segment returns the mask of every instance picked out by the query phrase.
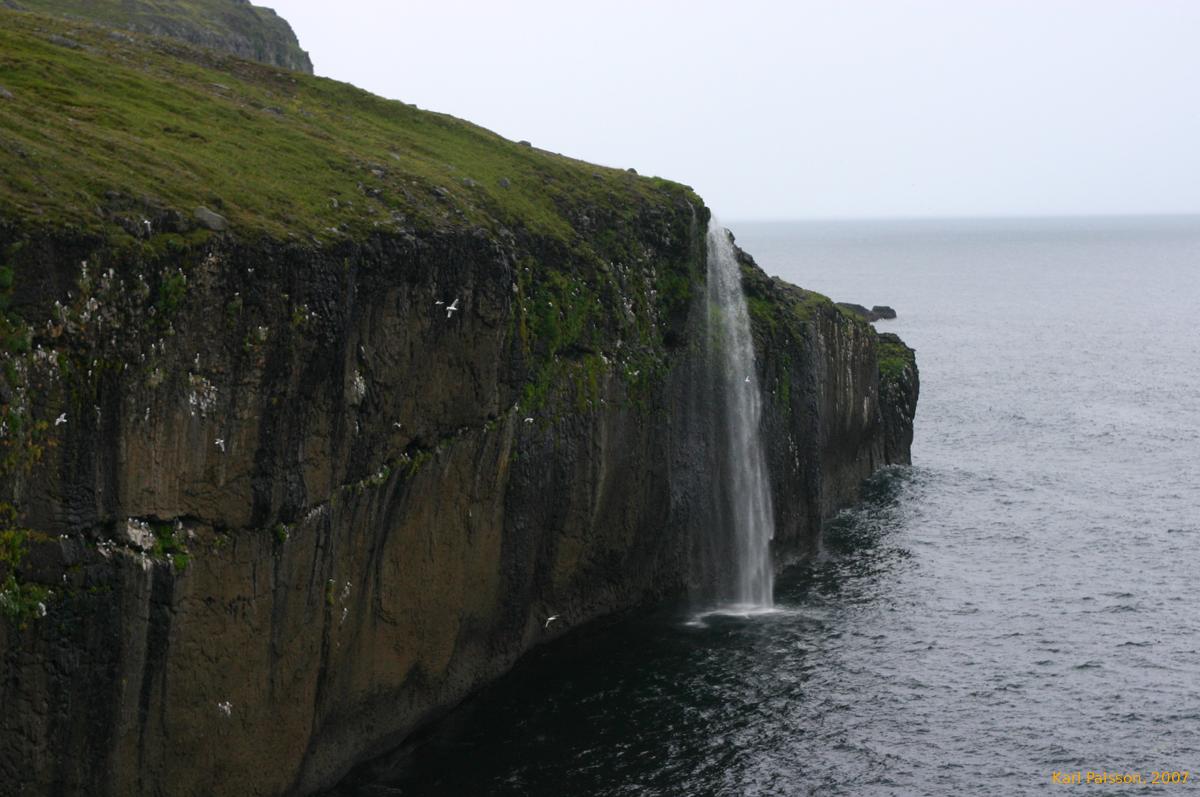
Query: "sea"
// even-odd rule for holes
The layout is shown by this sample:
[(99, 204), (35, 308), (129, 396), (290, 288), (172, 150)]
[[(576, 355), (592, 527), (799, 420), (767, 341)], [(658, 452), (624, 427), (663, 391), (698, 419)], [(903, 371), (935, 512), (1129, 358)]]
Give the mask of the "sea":
[(729, 223), (738, 241), (767, 272), (842, 301), (893, 306), (899, 317), (875, 324), (916, 348), (922, 381), (911, 467), (888, 468), (865, 484), (865, 501), (830, 520), (818, 555), (779, 574), (772, 612), (689, 616), (686, 605), (652, 607), (593, 624), (533, 651), (516, 669), (397, 751), (358, 771), (337, 792), (348, 795), (991, 795), (1031, 795), (1083, 789), (1097, 795), (1191, 792), (1200, 781), (1200, 334), (1200, 219), (1185, 217)]

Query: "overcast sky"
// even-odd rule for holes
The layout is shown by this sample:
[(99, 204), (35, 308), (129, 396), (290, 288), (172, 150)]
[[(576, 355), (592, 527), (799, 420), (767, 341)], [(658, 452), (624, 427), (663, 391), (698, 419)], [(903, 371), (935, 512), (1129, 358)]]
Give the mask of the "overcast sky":
[(384, 2), (380, 0), (258, 0), (290, 19), (319, 74), (354, 83), (373, 92), (467, 119), (509, 137), (594, 162), (660, 175), (692, 185), (723, 219), (1028, 215), (1200, 212), (1200, 0), (829, 0), (825, 2), (666, 2), (662, 0)]

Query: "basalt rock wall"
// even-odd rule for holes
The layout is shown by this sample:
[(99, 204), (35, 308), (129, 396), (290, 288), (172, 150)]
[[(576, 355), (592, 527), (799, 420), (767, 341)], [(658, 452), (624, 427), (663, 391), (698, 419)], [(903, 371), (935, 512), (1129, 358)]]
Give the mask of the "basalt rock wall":
[[(721, 493), (712, 480), (711, 410), (701, 396), (705, 209), (683, 202), (645, 207), (618, 225), (599, 214), (580, 222), (581, 235), (621, 235), (628, 258), (596, 262), (538, 236), (474, 231), (389, 234), (321, 246), (217, 236), (196, 249), (142, 260), (115, 255), (95, 240), (31, 233), (17, 225), (0, 226), (0, 248), (17, 253), (11, 303), (23, 339), (5, 354), (6, 496), (24, 536), (0, 563), (0, 578), (14, 587), (0, 623), (0, 777), (6, 794), (173, 795), (311, 794), (509, 669), (522, 653), (580, 623), (694, 586), (689, 536)], [(861, 480), (883, 464), (907, 461), (916, 396), (915, 363), (898, 378), (881, 373), (874, 330), (818, 297), (768, 277), (743, 256), (759, 356), (780, 555), (812, 549), (824, 517), (855, 497)]]

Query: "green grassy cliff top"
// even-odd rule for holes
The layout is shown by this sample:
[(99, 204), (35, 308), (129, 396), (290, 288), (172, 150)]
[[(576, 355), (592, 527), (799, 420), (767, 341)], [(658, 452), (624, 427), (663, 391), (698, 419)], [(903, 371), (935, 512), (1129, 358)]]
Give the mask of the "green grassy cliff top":
[(231, 52), (242, 57), (311, 74), (312, 64), (307, 53), (302, 50), (290, 25), (271, 9), (252, 5), (245, 0), (5, 0), (10, 7), (112, 26), (127, 30), (174, 37), (195, 44)]
[(515, 143), (469, 123), (373, 95), (349, 85), (244, 60), (160, 38), (121, 34), (90, 24), (0, 9), (0, 221), (25, 227), (68, 228), (105, 237), (138, 236), (143, 220), (170, 218), (178, 228), (198, 229), (197, 209), (203, 207), (226, 218), (232, 234), (332, 238), (372, 231), (443, 228), (523, 229), (571, 241), (582, 216), (634, 214), (649, 203), (701, 202), (686, 186), (588, 164)]

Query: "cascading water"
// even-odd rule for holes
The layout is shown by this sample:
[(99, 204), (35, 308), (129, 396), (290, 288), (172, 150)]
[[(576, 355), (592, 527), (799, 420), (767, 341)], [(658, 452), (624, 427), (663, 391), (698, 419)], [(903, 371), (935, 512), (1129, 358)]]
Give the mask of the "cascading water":
[(731, 546), (725, 547), (733, 560), (718, 584), (718, 600), (739, 609), (771, 607), (773, 600), (773, 567), (769, 546), (775, 529), (768, 471), (760, 434), (762, 399), (755, 368), (755, 357), (747, 305), (743, 294), (741, 272), (728, 231), (713, 220), (709, 221), (707, 262), (708, 340), (709, 369), (717, 384), (717, 406), (723, 406), (723, 423), (716, 424), (725, 439), (718, 439), (717, 455), (722, 462), (730, 528), (724, 531), (732, 534)]

